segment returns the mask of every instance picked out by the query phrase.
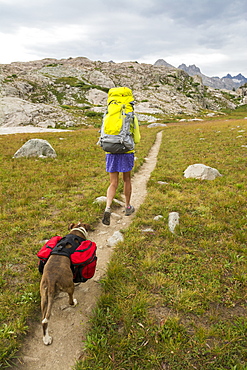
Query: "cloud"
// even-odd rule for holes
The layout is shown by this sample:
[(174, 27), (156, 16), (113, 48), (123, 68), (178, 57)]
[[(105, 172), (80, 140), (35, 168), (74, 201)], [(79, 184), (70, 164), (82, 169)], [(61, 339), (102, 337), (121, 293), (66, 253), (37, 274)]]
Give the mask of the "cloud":
[(9, 63), (13, 61), (25, 61), (53, 57), (58, 59), (72, 57), (85, 56), (93, 60), (100, 60), (104, 61), (113, 60), (117, 62), (129, 60), (152, 63), (161, 58), (177, 67), (180, 63), (197, 64), (204, 74), (220, 76), (228, 72), (233, 74), (241, 72), (247, 76), (246, 55), (245, 49), (247, 34), (247, 0), (127, 0), (120, 2), (109, 0), (93, 0), (89, 1), (73, 0), (37, 0), (33, 3), (28, 0), (0, 0), (0, 32), (1, 52), (0, 63)]

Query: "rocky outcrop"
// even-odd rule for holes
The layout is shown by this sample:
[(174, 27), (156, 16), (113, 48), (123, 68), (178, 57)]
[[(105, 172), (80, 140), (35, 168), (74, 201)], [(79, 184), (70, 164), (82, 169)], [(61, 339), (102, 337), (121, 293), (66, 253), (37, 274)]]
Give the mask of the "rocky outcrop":
[(67, 126), (73, 126), (77, 123), (71, 119), (73, 117), (67, 116), (61, 108), (46, 104), (41, 103), (37, 104), (15, 97), (9, 97), (5, 96), (7, 97), (0, 98), (0, 125), (8, 127), (15, 126), (24, 125), (32, 125), (42, 127), (49, 127), (53, 128), (60, 124)]
[(247, 82), (246, 84), (242, 86), (242, 87), (237, 90), (237, 92), (241, 98), (242, 104), (247, 104)]
[(103, 113), (106, 109), (107, 93), (109, 88), (116, 86), (127, 86), (133, 89), (136, 102), (135, 111), (143, 117), (143, 115), (152, 115), (156, 120), (168, 115), (177, 115), (181, 114), (192, 115), (207, 109), (217, 111), (224, 107), (235, 108), (234, 98), (227, 97), (220, 91), (216, 91), (205, 86), (200, 76), (190, 76), (184, 71), (168, 65), (162, 65), (140, 64), (136, 62), (113, 63), (109, 62), (92, 61), (83, 57), (58, 60), (54, 59), (45, 59), (38, 61), (0, 65), (0, 125), (5, 126), (30, 125), (46, 127), (71, 126), (79, 124), (87, 124), (87, 112)]

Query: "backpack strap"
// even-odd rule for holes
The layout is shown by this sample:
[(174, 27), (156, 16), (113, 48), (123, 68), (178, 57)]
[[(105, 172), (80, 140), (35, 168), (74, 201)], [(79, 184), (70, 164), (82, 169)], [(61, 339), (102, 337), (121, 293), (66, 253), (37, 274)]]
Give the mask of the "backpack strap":
[[(86, 239), (73, 234), (69, 234), (67, 235), (61, 239), (53, 249), (51, 253), (51, 255), (60, 255), (67, 256), (69, 259), (70, 257), (70, 256), (78, 247), (82, 242), (82, 241), (86, 240)], [(69, 244), (73, 247), (69, 248), (66, 248), (66, 245)]]
[(108, 106), (112, 103), (117, 101), (114, 99), (108, 102)]

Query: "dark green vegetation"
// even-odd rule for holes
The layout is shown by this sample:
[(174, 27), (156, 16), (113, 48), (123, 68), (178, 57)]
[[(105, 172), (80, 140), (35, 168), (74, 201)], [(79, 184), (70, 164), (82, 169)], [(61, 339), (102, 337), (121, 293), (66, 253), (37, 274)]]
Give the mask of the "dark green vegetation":
[[(138, 211), (129, 229), (125, 231), (125, 242), (118, 245), (110, 263), (107, 275), (102, 282), (103, 293), (93, 315), (91, 328), (87, 336), (84, 359), (75, 365), (75, 370), (142, 370), (146, 369), (187, 370), (195, 369), (212, 370), (246, 370), (247, 352), (246, 285), (246, 238), (247, 233), (246, 202), (247, 121), (243, 119), (177, 124), (163, 129), (163, 138), (156, 168), (148, 182), (148, 197)], [(92, 203), (97, 196), (104, 195), (108, 184), (108, 178), (104, 166), (104, 153), (96, 145), (98, 134), (96, 129), (90, 129), (56, 134), (1, 136), (1, 177), (1, 302), (0, 307), (2, 364), (6, 364), (19, 346), (22, 337), (27, 330), (27, 318), (39, 319), (39, 279), (36, 254), (43, 240), (56, 234), (63, 233), (69, 222), (81, 219), (96, 225), (102, 214), (104, 206)], [(58, 159), (12, 159), (13, 153), (31, 137), (39, 137), (49, 141), (58, 154)], [(213, 181), (203, 181), (183, 178), (183, 171), (192, 163), (202, 163), (218, 169), (223, 176)], [(136, 167), (137, 171), (154, 141), (157, 130), (141, 127), (142, 141), (138, 146)], [(168, 216), (173, 210), (180, 213), (180, 225), (174, 236), (168, 229), (167, 222)], [(158, 215), (164, 216), (158, 222), (152, 218)], [(154, 232), (144, 232), (148, 228), (152, 228)]]

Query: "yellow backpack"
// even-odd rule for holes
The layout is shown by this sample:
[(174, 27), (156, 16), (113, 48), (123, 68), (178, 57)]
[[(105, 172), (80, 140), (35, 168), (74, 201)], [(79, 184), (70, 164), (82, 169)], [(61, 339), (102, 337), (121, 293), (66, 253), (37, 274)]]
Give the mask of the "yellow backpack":
[(104, 151), (112, 153), (124, 153), (134, 149), (134, 142), (133, 137), (130, 131), (130, 126), (134, 124), (134, 111), (133, 107), (134, 103), (134, 98), (132, 92), (132, 90), (126, 87), (120, 87), (116, 88), (109, 89), (107, 104), (108, 104), (107, 111), (104, 116), (101, 128), (101, 134), (99, 142)]

